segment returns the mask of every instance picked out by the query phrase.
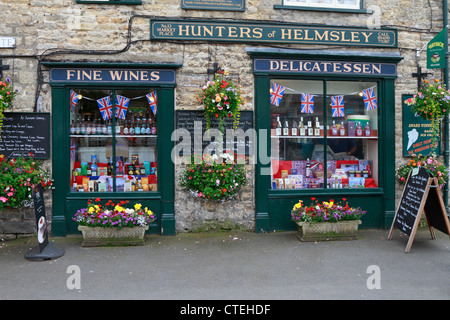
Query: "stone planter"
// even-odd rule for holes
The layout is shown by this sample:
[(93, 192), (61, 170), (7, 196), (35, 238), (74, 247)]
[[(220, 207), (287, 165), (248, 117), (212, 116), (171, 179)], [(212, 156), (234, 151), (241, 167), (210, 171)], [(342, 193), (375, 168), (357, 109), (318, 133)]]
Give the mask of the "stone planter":
[(306, 222), (296, 222), (298, 231), (297, 238), (301, 241), (317, 241), (340, 240), (357, 240), (357, 233), (359, 224), (361, 224), (361, 220), (349, 220), (351, 221), (328, 222), (318, 222), (314, 223)]
[(142, 227), (138, 226), (134, 227), (124, 227), (120, 229), (116, 228), (112, 228), (92, 227), (78, 225), (78, 230), (82, 232), (83, 238), (82, 247), (105, 246), (136, 246), (145, 244), (145, 238), (144, 240), (145, 231), (149, 229), (149, 226)]

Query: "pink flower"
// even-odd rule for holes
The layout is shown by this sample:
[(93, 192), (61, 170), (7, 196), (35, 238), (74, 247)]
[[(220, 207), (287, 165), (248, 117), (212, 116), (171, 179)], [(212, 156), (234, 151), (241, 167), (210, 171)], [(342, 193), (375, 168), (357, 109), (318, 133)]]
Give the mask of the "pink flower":
[(4, 204), (8, 199), (4, 197), (0, 197), (0, 199)]
[(10, 197), (13, 196), (13, 192), (9, 192), (7, 195)]

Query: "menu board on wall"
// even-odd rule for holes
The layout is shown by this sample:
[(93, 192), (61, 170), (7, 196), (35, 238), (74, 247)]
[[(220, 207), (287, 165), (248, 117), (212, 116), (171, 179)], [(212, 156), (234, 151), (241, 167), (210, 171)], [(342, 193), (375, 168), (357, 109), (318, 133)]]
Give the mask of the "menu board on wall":
[(181, 9), (190, 9), (211, 10), (235, 11), (245, 11), (245, 0), (181, 0)]
[(0, 154), (3, 154), (7, 158), (24, 157), (28, 157), (31, 152), (34, 158), (39, 159), (50, 159), (50, 113), (38, 113), (16, 112), (5, 112), (4, 115), (0, 141)]
[[(414, 114), (411, 109), (405, 102), (408, 99), (413, 97), (413, 95), (402, 95), (403, 124), (403, 156), (408, 157), (412, 156), (413, 154), (417, 155), (421, 154), (425, 156), (430, 154), (432, 150), (431, 145), (432, 134), (431, 129), (431, 121), (423, 119), (423, 118)], [(440, 155), (440, 141), (438, 141), (438, 145), (435, 152)]]
[[(178, 110), (176, 113), (176, 129), (187, 129), (186, 134), (189, 134), (191, 154), (198, 151), (203, 154), (208, 146), (215, 141), (212, 131), (209, 137), (206, 131), (206, 122), (203, 111), (191, 110)], [(231, 117), (225, 121), (225, 135), (223, 139), (225, 149), (227, 145), (233, 145), (233, 151), (237, 154), (247, 155), (252, 154), (252, 138), (248, 135), (252, 133), (253, 123), (253, 111), (240, 111), (240, 118), (238, 127), (236, 131), (226, 131), (233, 128), (233, 121)], [(180, 130), (175, 141), (183, 140), (180, 142), (185, 143), (183, 136), (183, 132)], [(218, 127), (218, 120), (214, 118), (211, 124), (211, 129)], [(227, 133), (231, 134), (228, 137), (233, 137), (233, 142), (229, 138), (227, 142)], [(231, 136), (234, 132), (238, 137)], [(239, 136), (239, 133), (244, 134), (243, 136)]]

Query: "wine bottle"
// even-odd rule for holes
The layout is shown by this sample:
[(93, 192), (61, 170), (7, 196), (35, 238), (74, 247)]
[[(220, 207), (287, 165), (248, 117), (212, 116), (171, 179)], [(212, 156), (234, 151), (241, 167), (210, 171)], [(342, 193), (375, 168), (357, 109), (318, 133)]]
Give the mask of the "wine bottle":
[(320, 123), (318, 119), (318, 117), (316, 117), (316, 120), (314, 128), (314, 135), (316, 136), (320, 136)]
[(283, 130), (283, 136), (288, 136), (290, 135), (290, 131), (287, 119), (286, 119), (284, 123)]
[(277, 136), (281, 136), (282, 134), (282, 127), (279, 116), (277, 118), (276, 134)]
[(294, 136), (298, 136), (298, 129), (297, 124), (295, 120), (293, 120), (293, 124), (291, 130), (291, 135)]
[(298, 132), (300, 136), (305, 136), (306, 134), (305, 126), (304, 125), (303, 121), (303, 117), (300, 118), (299, 128)]

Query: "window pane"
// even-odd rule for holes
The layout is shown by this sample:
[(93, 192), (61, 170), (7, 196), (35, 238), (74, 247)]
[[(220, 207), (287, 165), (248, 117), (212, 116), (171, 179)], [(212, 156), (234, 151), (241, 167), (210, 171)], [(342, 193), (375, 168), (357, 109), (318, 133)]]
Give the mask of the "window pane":
[(326, 81), (326, 110), (324, 110), (323, 81), (272, 79), (271, 84), (273, 93), (284, 92), (279, 100), (271, 100), (271, 125), (272, 189), (339, 188), (365, 188), (378, 186), (378, 115), (377, 82), (347, 81)]
[[(152, 90), (88, 90), (74, 88), (73, 92), (80, 96), (71, 115), (70, 135), (72, 176), (70, 185), (72, 192), (157, 191), (157, 152), (156, 139), (157, 135), (156, 116), (150, 108), (146, 95), (156, 91)], [(109, 105), (111, 117), (102, 114), (99, 99), (103, 105)], [(117, 106), (118, 112), (115, 118), (116, 98), (124, 97)], [(125, 106), (128, 98), (128, 108), (124, 108), (121, 114), (119, 104)]]
[(109, 191), (113, 191), (113, 185), (111, 168), (108, 165), (109, 160), (106, 155), (110, 153), (112, 141), (111, 132), (112, 128), (110, 122), (105, 122), (101, 117), (100, 111), (96, 100), (103, 98), (111, 99), (110, 90), (84, 90), (72, 89), (77, 95), (81, 95), (70, 117), (71, 121), (70, 129), (71, 167), (72, 171), (71, 186), (73, 192), (86, 192)]
[[(378, 185), (378, 141), (377, 137), (378, 127), (378, 107), (367, 111), (364, 101), (363, 91), (367, 90), (369, 97), (377, 98), (377, 86), (375, 82), (328, 81), (327, 86), (327, 103), (329, 107), (327, 120), (328, 128), (328, 135), (327, 144), (332, 156), (328, 164), (330, 179), (328, 186), (332, 188), (348, 187), (355, 188), (374, 187)], [(374, 99), (372, 106), (377, 106)]]
[(117, 187), (117, 191), (157, 191), (157, 125), (156, 127), (157, 119), (156, 115), (150, 108), (146, 95), (151, 92), (156, 94), (154, 90), (117, 90), (115, 94), (131, 98), (125, 119), (117, 119), (116, 136), (116, 155), (119, 164), (123, 164), (123, 171), (117, 173), (116, 183)]
[(272, 103), (271, 110), (272, 128), (271, 132), (272, 178), (272, 189), (295, 189), (324, 187), (323, 173), (324, 169), (323, 119), (323, 81), (295, 80), (274, 79), (271, 83), (272, 89), (276, 90), (275, 84), (286, 88), (278, 107)]

